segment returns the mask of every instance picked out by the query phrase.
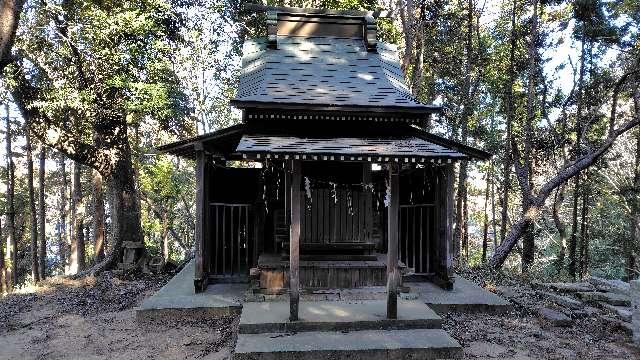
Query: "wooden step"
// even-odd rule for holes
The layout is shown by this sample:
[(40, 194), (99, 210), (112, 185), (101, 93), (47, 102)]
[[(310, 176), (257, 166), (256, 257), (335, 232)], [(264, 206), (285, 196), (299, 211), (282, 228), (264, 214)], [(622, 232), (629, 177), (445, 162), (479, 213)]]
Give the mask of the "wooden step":
[(460, 344), (443, 330), (439, 329), (414, 329), (412, 330), (369, 330), (349, 332), (313, 332), (291, 333), (239, 334), (233, 357), (234, 360), (267, 360), (280, 359), (285, 360), (322, 359), (379, 360), (402, 359), (460, 359), (464, 355)]

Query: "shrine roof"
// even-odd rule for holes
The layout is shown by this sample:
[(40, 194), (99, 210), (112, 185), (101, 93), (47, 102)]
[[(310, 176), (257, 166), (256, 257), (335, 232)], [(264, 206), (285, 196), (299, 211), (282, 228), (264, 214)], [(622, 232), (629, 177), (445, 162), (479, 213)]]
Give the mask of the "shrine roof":
[(384, 124), (364, 130), (355, 130), (351, 133), (342, 131), (335, 133), (334, 126), (329, 125), (321, 128), (293, 128), (273, 127), (257, 124), (240, 124), (222, 130), (179, 141), (159, 147), (157, 151), (194, 159), (197, 148), (201, 148), (212, 155), (222, 157), (228, 160), (238, 160), (249, 157), (254, 158), (280, 158), (306, 154), (311, 156), (303, 160), (329, 160), (333, 155), (333, 160), (372, 161), (376, 162), (405, 161), (412, 159), (456, 160), (463, 159), (487, 160), (491, 157), (489, 153), (427, 132), (407, 124)]
[(338, 109), (345, 111), (391, 111), (429, 114), (441, 110), (438, 106), (421, 104), (411, 94), (405, 83), (395, 46), (377, 42), (375, 46), (376, 51), (368, 50), (362, 38), (322, 36), (287, 36), (277, 35), (277, 48), (270, 48), (268, 39), (247, 40), (244, 45), (241, 75), (237, 96), (230, 104), (240, 108), (280, 106), (284, 108), (303, 108), (329, 110)]

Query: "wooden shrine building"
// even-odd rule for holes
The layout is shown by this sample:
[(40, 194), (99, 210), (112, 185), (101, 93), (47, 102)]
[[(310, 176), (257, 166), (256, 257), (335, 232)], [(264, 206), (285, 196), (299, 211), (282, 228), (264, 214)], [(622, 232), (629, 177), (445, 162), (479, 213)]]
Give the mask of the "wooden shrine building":
[(453, 285), (452, 262), (452, 240), (454, 163), (463, 159), (489, 159), (489, 153), (420, 130), (432, 114), (440, 111), (439, 107), (416, 102), (405, 84), (395, 47), (377, 42), (375, 14), (363, 12), (323, 12), (282, 8), (267, 12), (268, 37), (245, 41), (237, 96), (230, 104), (242, 110), (242, 123), (222, 130), (162, 146), (160, 151), (195, 159), (197, 192), (195, 288), (202, 292), (212, 282), (255, 282), (255, 290), (267, 293), (289, 293), (292, 320), (297, 320), (299, 292), (327, 288), (353, 288), (371, 286), (388, 286), (388, 318), (397, 317), (397, 290), (404, 276), (422, 277), (450, 289)]

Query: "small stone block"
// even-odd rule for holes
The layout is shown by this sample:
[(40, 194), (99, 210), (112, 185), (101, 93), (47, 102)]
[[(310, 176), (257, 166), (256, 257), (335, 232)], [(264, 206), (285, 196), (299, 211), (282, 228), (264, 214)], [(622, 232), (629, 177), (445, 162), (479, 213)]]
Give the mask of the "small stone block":
[(547, 308), (542, 308), (538, 310), (538, 316), (541, 321), (548, 324), (552, 326), (564, 327), (568, 327), (572, 325), (573, 321), (566, 315), (560, 312)]

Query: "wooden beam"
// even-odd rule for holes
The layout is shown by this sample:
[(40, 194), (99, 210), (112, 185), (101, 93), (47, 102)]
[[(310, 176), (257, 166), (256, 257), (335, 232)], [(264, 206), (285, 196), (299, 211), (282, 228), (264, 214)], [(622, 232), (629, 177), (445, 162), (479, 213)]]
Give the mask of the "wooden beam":
[(289, 246), (290, 250), (289, 289), (290, 313), (290, 321), (297, 321), (299, 309), (299, 254), (300, 232), (300, 224), (301, 206), (300, 202), (301, 172), (301, 164), (300, 160), (291, 160), (290, 168), (291, 170), (290, 193), (290, 209), (291, 213), (290, 236)]
[(206, 289), (208, 282), (208, 274), (205, 268), (205, 243), (204, 229), (205, 223), (205, 185), (205, 174), (206, 156), (201, 146), (196, 146), (196, 167), (195, 171), (196, 187), (196, 213), (195, 236), (195, 267), (194, 282), (195, 292), (201, 292)]
[(398, 272), (398, 245), (399, 231), (398, 227), (399, 211), (399, 164), (395, 163), (391, 163), (387, 165), (388, 169), (388, 178), (390, 190), (390, 203), (388, 209), (388, 239), (387, 262), (387, 319), (397, 319), (397, 291), (400, 275)]

